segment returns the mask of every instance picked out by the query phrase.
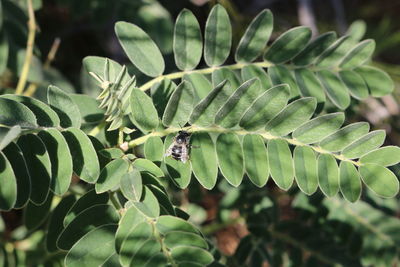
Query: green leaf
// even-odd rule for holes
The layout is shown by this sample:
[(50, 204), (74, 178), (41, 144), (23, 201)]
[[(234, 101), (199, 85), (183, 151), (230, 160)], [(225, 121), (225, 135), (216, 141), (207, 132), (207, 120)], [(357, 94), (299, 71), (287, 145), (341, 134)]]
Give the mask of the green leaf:
[(317, 57), (321, 55), (336, 39), (336, 33), (334, 32), (327, 32), (325, 33), (320, 35), (312, 41), (293, 59), (293, 63), (298, 66), (307, 66), (314, 63)]
[(142, 192), (141, 198), (140, 202), (135, 202), (134, 204), (138, 210), (139, 210), (147, 216), (153, 218), (157, 218), (160, 214), (160, 207), (157, 199), (154, 194), (149, 188), (145, 186)]
[(332, 155), (328, 154), (320, 154), (318, 158), (318, 180), (321, 190), (326, 196), (331, 197), (335, 196), (339, 190), (339, 169), (337, 165), (336, 160)]
[(133, 255), (130, 261), (130, 266), (144, 266), (149, 260), (149, 258), (157, 253), (160, 255), (161, 245), (156, 239), (148, 239), (135, 251), (133, 251)]
[(273, 63), (278, 64), (283, 63), (291, 59), (301, 52), (307, 45), (311, 37), (311, 30), (307, 27), (303, 26), (299, 26), (291, 29), (287, 31), (280, 36), (275, 40), (267, 51), (264, 55), (264, 59)]
[(232, 31), (230, 22), (228, 14), (222, 5), (216, 4), (211, 10), (206, 23), (205, 30), (205, 36), (204, 57), (205, 61), (208, 66), (218, 66), (222, 64), (227, 58), (230, 52), (231, 47)]
[(63, 198), (54, 209), (52, 212), (47, 233), (46, 238), (46, 248), (48, 252), (54, 252), (58, 250), (56, 243), (58, 237), (64, 228), (63, 221), (69, 210), (73, 205), (75, 203), (76, 199), (75, 195), (71, 194)]
[(174, 32), (174, 37), (173, 46), (176, 65), (182, 70), (191, 70), (197, 66), (200, 61), (202, 54), (202, 37), (200, 27), (198, 22), (196, 18), (192, 12), (187, 9), (183, 9), (179, 14), (176, 21)]
[(59, 195), (63, 195), (68, 189), (70, 185), (73, 171), (72, 160), (69, 148), (67, 143), (65, 139), (62, 134), (58, 131), (54, 129), (49, 129), (41, 131), (37, 134), (41, 139), (45, 145), (50, 157), (52, 178), (51, 179), (50, 188), (55, 194)]
[(196, 133), (191, 137), (191, 143), (193, 147), (199, 147), (197, 148), (193, 148), (190, 153), (192, 170), (195, 176), (201, 185), (207, 189), (211, 189), (215, 186), (217, 179), (218, 170), (217, 161), (217, 157), (215, 151), (214, 144), (211, 138), (208, 133), (204, 132)]
[(73, 167), (74, 173), (78, 176), (84, 181), (90, 183), (95, 183), (99, 176), (100, 170), (98, 158), (95, 150), (90, 140), (87, 135), (77, 128), (73, 128), (71, 127), (62, 132), (62, 133), (68, 144), (71, 154), (73, 162)]
[(166, 99), (169, 99), (174, 91), (176, 90), (176, 84), (169, 79), (168, 78), (164, 78), (161, 82), (158, 82), (154, 84), (151, 88), (150, 93), (155, 107), (158, 113), (159, 117), (161, 117), (165, 110), (167, 103)]
[(139, 171), (135, 169), (134, 170), (124, 174), (121, 179), (120, 184), (120, 189), (123, 195), (129, 200), (136, 201), (136, 202), (140, 200), (142, 193), (143, 187), (142, 182), (142, 178)]
[(368, 133), (369, 129), (369, 124), (365, 122), (358, 122), (346, 126), (332, 134), (323, 139), (319, 144), (320, 147), (324, 149), (329, 151), (334, 152), (342, 151), (343, 149), (354, 141)]
[(268, 162), (267, 151), (264, 143), (264, 139), (259, 135), (253, 134), (246, 134), (243, 139), (243, 154), (245, 166), (246, 173), (253, 184), (261, 188), (267, 183), (269, 176), (269, 167)]
[(337, 40), (331, 45), (317, 58), (316, 62), (316, 66), (321, 68), (328, 67), (333, 67), (339, 64), (340, 62), (345, 56), (352, 47), (354, 43), (354, 41), (348, 36), (343, 36)]
[(150, 97), (142, 91), (138, 89), (133, 89), (131, 94), (130, 101), (131, 108), (132, 112), (131, 114), (133, 119), (134, 119), (133, 123), (147, 131), (153, 130), (158, 127), (159, 121), (157, 111)]
[(190, 124), (194, 124), (205, 127), (213, 124), (215, 116), (218, 111), (222, 105), (228, 98), (232, 92), (229, 83), (225, 81), (221, 83), (217, 86), (202, 100), (195, 106), (189, 120)]
[(202, 248), (207, 250), (208, 249), (208, 245), (206, 241), (199, 235), (191, 233), (180, 231), (171, 231), (165, 234), (164, 243), (165, 244), (167, 248), (171, 249), (178, 246), (190, 246)]
[(200, 234), (200, 231), (192, 224), (178, 217), (168, 215), (164, 215), (159, 217), (156, 223), (156, 227), (159, 232), (164, 236), (168, 233), (174, 231), (179, 231), (197, 234)]
[(162, 267), (167, 266), (168, 262), (166, 258), (165, 259), (165, 255), (161, 253), (157, 253), (148, 260), (144, 266), (145, 267)]
[(66, 267), (93, 266), (104, 266), (103, 264), (115, 253), (114, 242), (114, 234), (116, 230), (116, 225), (104, 225), (94, 229), (82, 237), (70, 250), (65, 258), (65, 262), (64, 263)]
[[(44, 81), (43, 65), (42, 64), (40, 60), (36, 55), (32, 54), (29, 71), (27, 77), (27, 81), (40, 84)], [(25, 62), (25, 58), (27, 57), (27, 50), (25, 49), (20, 49), (16, 48), (18, 49), (16, 56), (16, 69), (13, 71), (18, 75), (16, 76), (21, 77), (23, 71), (23, 67)], [(8, 37), (11, 39), (9, 35)]]
[(140, 171), (143, 171), (148, 172), (155, 176), (156, 177), (163, 177), (164, 175), (164, 174), (160, 168), (154, 163), (148, 159), (138, 158), (133, 162), (134, 169), (135, 168)]
[(121, 45), (131, 62), (142, 72), (148, 76), (152, 77), (156, 77), (160, 75), (164, 72), (165, 65), (164, 60), (160, 51), (152, 39), (142, 29), (135, 25), (127, 22), (120, 21), (115, 24), (115, 31), (118, 39)]
[(371, 163), (367, 163), (360, 166), (359, 169), (362, 179), (369, 189), (370, 189), (379, 196), (382, 197), (391, 198), (396, 196), (399, 190), (399, 182), (396, 176), (388, 169), (379, 165)]
[(261, 89), (266, 90), (272, 87), (272, 83), (271, 79), (268, 74), (264, 71), (264, 69), (256, 65), (247, 65), (241, 69), (241, 77), (243, 81), (246, 81), (256, 77), (260, 80), (261, 84)]
[(348, 91), (346, 87), (340, 79), (332, 72), (328, 70), (322, 70), (318, 72), (318, 76), (325, 89), (327, 95), (334, 105), (341, 109), (346, 109), (350, 104), (350, 96)]
[(22, 150), (31, 179), (31, 194), (30, 198), (35, 204), (39, 205), (45, 202), (47, 198), (49, 192), (49, 188), (51, 179), (51, 164), (50, 160), (49, 155), (44, 144), (38, 136), (32, 134), (28, 134), (20, 137), (17, 143), (21, 150)]
[(273, 118), (268, 122), (265, 128), (268, 131), (273, 135), (280, 136), (284, 136), (296, 129), (302, 124), (310, 119), (314, 112), (316, 107), (316, 98), (302, 98), (291, 103), (287, 106)]
[(373, 131), (361, 137), (344, 148), (342, 152), (342, 155), (350, 159), (357, 158), (358, 158), (371, 151), (381, 146), (383, 143), (386, 136), (386, 132), (383, 130), (376, 130), (378, 131)]
[(17, 186), (17, 198), (15, 203), (14, 208), (21, 208), (26, 205), (30, 197), (31, 193), (31, 180), (25, 160), (22, 152), (18, 145), (12, 142), (2, 151), (10, 163), (13, 171), (16, 178)]
[(212, 255), (212, 254), (207, 251), (200, 248), (187, 246), (178, 246), (172, 249), (171, 250), (171, 255), (174, 260), (178, 262), (184, 262), (197, 263), (206, 266), (211, 263), (214, 259)]
[(195, 99), (194, 103), (196, 103), (196, 104), (206, 97), (212, 90), (213, 88), (211, 83), (206, 77), (206, 76), (200, 73), (197, 73), (193, 72), (195, 73), (191, 73), (185, 74), (182, 79), (191, 83), (194, 90)]
[(11, 210), (14, 206), (16, 202), (17, 198), (17, 182), (11, 164), (2, 152), (0, 152), (0, 185), (1, 183), (0, 190), (0, 210), (5, 211)]
[(175, 210), (171, 202), (168, 197), (167, 192), (166, 193), (164, 187), (160, 188), (158, 184), (157, 185), (151, 184), (146, 184), (146, 185), (152, 192), (156, 198), (160, 207), (160, 215), (163, 214), (161, 215), (167, 214), (175, 216), (176, 215)]
[(315, 143), (320, 141), (327, 136), (334, 132), (340, 128), (344, 121), (344, 113), (331, 113), (329, 114), (323, 115), (313, 119), (305, 123), (298, 128), (293, 132), (292, 137), (301, 142), (306, 144)]
[(56, 112), (47, 105), (40, 101), (36, 99), (29, 97), (17, 95), (6, 94), (1, 96), (1, 97), (13, 100), (20, 103), (24, 105), (32, 111), (36, 118), (38, 126), (51, 127), (58, 127), (60, 124), (60, 120)]
[(100, 104), (96, 99), (90, 96), (81, 94), (70, 94), (70, 96), (73, 101), (78, 107), (79, 110), (82, 117), (81, 120), (83, 125), (84, 124), (98, 124), (104, 120), (104, 115), (105, 111), (103, 109), (99, 108), (99, 104)]
[(24, 105), (15, 101), (1, 97), (0, 98), (0, 124), (4, 126), (13, 126), (18, 125), (22, 128), (32, 128), (37, 126), (36, 118), (33, 112)]
[(15, 139), (20, 135), (21, 131), (21, 127), (17, 125), (10, 128), (6, 127), (0, 127), (0, 151), (1, 151), (6, 147)]
[(241, 81), (240, 81), (238, 76), (237, 75), (234, 71), (227, 67), (216, 68), (212, 73), (211, 78), (213, 87), (217, 87), (216, 86), (221, 83), (225, 80), (227, 80), (230, 85), (232, 89), (232, 91), (237, 89), (241, 84)]
[(360, 163), (364, 164), (368, 163), (372, 163), (383, 166), (391, 166), (396, 164), (400, 162), (400, 148), (396, 146), (385, 146), (372, 151), (366, 154), (359, 159)]
[(296, 97), (300, 95), (300, 91), (298, 86), (290, 70), (284, 66), (282, 65), (275, 65), (268, 68), (268, 74), (270, 75), (272, 83), (275, 85), (278, 85), (285, 84), (289, 85), (290, 91), (290, 98), (292, 98)]
[(66, 226), (72, 221), (76, 218), (76, 216), (86, 209), (99, 204), (105, 204), (109, 201), (109, 197), (107, 193), (101, 194), (97, 194), (94, 189), (92, 189), (79, 198), (69, 210), (63, 221), (63, 225)]
[(57, 113), (60, 119), (60, 125), (65, 128), (68, 127), (74, 127), (79, 128), (81, 125), (81, 115), (78, 106), (74, 103), (69, 95), (60, 89), (54, 86), (49, 86), (47, 93), (47, 100), (52, 109)]
[(346, 35), (349, 35), (353, 40), (358, 41), (362, 39), (366, 31), (366, 26), (367, 28), (365, 21), (361, 20), (355, 20), (357, 21), (352, 22), (348, 28)]
[(235, 57), (236, 62), (251, 62), (257, 58), (261, 54), (267, 43), (269, 39), (273, 29), (273, 15), (270, 10), (265, 9), (257, 15), (252, 21), (246, 30), (239, 43), (236, 50)]
[(113, 190), (118, 186), (120, 182), (122, 177), (128, 172), (129, 164), (125, 159), (120, 158), (114, 160), (109, 163), (103, 168), (97, 181), (95, 187), (97, 194), (105, 192), (109, 190)]
[[(189, 162), (184, 163), (181, 161), (176, 160), (171, 158), (172, 157), (166, 157), (164, 158), (165, 164), (165, 168), (166, 172), (169, 177), (178, 187), (182, 189), (186, 188), (189, 184), (191, 179), (191, 167)], [(175, 135), (171, 134), (166, 137), (164, 145), (164, 151), (166, 151), (173, 141), (174, 136)]]
[(237, 134), (228, 133), (226, 134), (220, 134), (217, 139), (216, 144), (216, 149), (220, 171), (230, 184), (236, 187), (239, 186), (243, 178), (244, 170), (243, 154), (241, 144)]
[(318, 187), (317, 162), (315, 156), (315, 154), (312, 148), (305, 146), (296, 146), (294, 150), (294, 158), (295, 176), (298, 187), (306, 194), (309, 195), (314, 194)]
[(80, 239), (85, 235), (99, 226), (110, 224), (117, 224), (119, 220), (119, 216), (115, 208), (109, 205), (103, 204), (99, 204), (86, 209), (77, 215), (65, 228), (61, 233), (57, 241), (57, 245), (60, 249), (65, 250), (70, 250), (73, 245)]
[(164, 153), (163, 147), (163, 143), (160, 137), (156, 136), (150, 136), (146, 141), (144, 145), (144, 154), (146, 158), (152, 161), (162, 161), (162, 160)]
[(365, 99), (369, 96), (368, 88), (362, 77), (357, 73), (355, 71), (349, 70), (344, 70), (339, 72), (339, 76), (342, 81), (345, 85), (353, 97), (360, 100)]
[(192, 86), (188, 81), (183, 81), (176, 89), (173, 93), (169, 100), (164, 113), (162, 120), (163, 124), (166, 126), (182, 127), (186, 124), (193, 109), (194, 97), (194, 91)]
[(247, 81), (234, 91), (233, 93), (218, 111), (215, 118), (215, 123), (225, 128), (231, 128), (237, 125), (246, 110), (261, 93), (261, 86), (260, 81), (256, 78)]
[(246, 111), (240, 120), (239, 126), (247, 130), (257, 130), (261, 128), (280, 111), (285, 107), (289, 98), (290, 90), (288, 86), (286, 84), (282, 85), (278, 85), (268, 90), (256, 99)]
[(371, 39), (368, 39), (361, 42), (348, 52), (348, 54), (344, 57), (339, 66), (340, 68), (345, 69), (349, 69), (357, 67), (363, 64), (368, 60), (369, 60), (375, 49), (375, 41)]
[(287, 142), (283, 140), (278, 139), (274, 139), (269, 141), (267, 147), (268, 157), (268, 161), (270, 168), (270, 173), (272, 178), (277, 185), (284, 190), (288, 190), (292, 185), (294, 178), (294, 171), (293, 162), (290, 150)]
[(27, 206), (25, 207), (23, 216), (24, 222), (24, 224), (29, 231), (32, 231), (42, 225), (45, 221), (49, 215), (53, 198), (53, 194), (54, 193), (50, 192), (45, 202), (39, 205), (35, 205), (33, 202), (28, 202)]
[(370, 92), (373, 97), (379, 97), (390, 94), (394, 89), (394, 82), (387, 73), (379, 69), (369, 66), (362, 66), (355, 69), (356, 72), (361, 75), (367, 85)]
[(341, 161), (340, 166), (340, 189), (345, 199), (349, 201), (350, 202), (355, 202), (360, 198), (361, 194), (361, 183), (359, 175), (356, 168), (355, 168), (353, 164), (347, 161)]
[(318, 103), (324, 103), (326, 99), (324, 91), (322, 85), (313, 72), (308, 69), (304, 68), (300, 69), (295, 69), (294, 72), (295, 76), (301, 95), (305, 97), (315, 97)]
[(99, 151), (99, 154), (109, 159), (115, 159), (123, 157), (125, 155), (123, 151), (121, 149), (117, 148), (106, 148), (108, 149), (103, 149)]

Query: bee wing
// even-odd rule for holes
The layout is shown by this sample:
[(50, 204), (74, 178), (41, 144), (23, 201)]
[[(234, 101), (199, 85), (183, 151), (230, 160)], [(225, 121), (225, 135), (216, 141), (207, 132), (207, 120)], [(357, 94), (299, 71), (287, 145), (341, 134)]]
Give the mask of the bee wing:
[(188, 152), (188, 148), (187, 146), (183, 146), (182, 149), (181, 158), (181, 160), (183, 163), (187, 163), (185, 162), (189, 159)]
[(171, 156), (172, 154), (172, 149), (174, 146), (174, 141), (168, 148), (165, 153), (164, 156), (165, 157)]

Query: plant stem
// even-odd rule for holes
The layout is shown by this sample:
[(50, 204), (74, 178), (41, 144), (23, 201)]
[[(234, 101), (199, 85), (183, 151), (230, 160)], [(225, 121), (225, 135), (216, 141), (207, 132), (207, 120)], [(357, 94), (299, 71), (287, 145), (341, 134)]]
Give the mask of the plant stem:
[(123, 208), (118, 200), (115, 195), (115, 192), (109, 192), (110, 201), (111, 201), (113, 205), (117, 210), (121, 210)]
[(358, 161), (354, 161), (345, 157), (342, 155), (336, 154), (329, 151), (325, 150), (318, 146), (315, 146), (303, 143), (295, 139), (283, 137), (275, 136), (266, 131), (248, 131), (241, 129), (236, 130), (232, 129), (227, 129), (216, 126), (205, 127), (201, 127), (193, 125), (188, 127), (182, 128), (177, 128), (173, 127), (165, 129), (161, 131), (156, 131), (151, 133), (135, 139), (129, 142), (129, 149), (134, 147), (145, 143), (148, 138), (155, 136), (163, 137), (171, 133), (177, 132), (182, 129), (191, 133), (196, 132), (202, 132), (225, 133), (234, 133), (240, 135), (253, 134), (257, 134), (261, 136), (266, 140), (279, 139), (284, 140), (290, 144), (297, 146), (307, 146), (311, 148), (316, 152), (322, 154), (329, 154), (333, 156), (337, 159), (343, 161), (347, 161), (357, 166), (361, 165)]
[(15, 94), (22, 94), (26, 83), (29, 72), (30, 66), (32, 60), (34, 43), (35, 39), (36, 25), (35, 17), (32, 2), (32, 0), (27, 0), (28, 13), (29, 17), (28, 26), (28, 31), (29, 29), (28, 35), (26, 51), (25, 59), (20, 78), (18, 82)]

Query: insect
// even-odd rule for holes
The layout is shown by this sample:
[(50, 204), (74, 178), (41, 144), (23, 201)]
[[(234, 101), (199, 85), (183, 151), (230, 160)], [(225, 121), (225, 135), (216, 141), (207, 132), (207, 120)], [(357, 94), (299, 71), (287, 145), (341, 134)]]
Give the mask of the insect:
[(177, 135), (174, 137), (173, 142), (169, 147), (166, 152), (165, 155), (167, 157), (171, 155), (173, 159), (182, 161), (184, 164), (189, 158), (189, 153), (190, 145), (189, 143), (190, 139), (190, 135), (188, 132), (184, 131), (179, 131)]

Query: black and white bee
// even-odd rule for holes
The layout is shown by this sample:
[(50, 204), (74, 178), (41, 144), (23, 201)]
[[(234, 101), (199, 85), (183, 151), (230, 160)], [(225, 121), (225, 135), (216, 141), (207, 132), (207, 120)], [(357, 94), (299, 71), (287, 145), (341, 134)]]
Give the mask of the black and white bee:
[(188, 161), (189, 157), (189, 153), (190, 145), (189, 143), (190, 139), (190, 135), (188, 132), (184, 131), (179, 131), (177, 135), (174, 138), (172, 143), (167, 150), (164, 156), (166, 157), (170, 156), (174, 159), (179, 161), (179, 160), (185, 163)]

